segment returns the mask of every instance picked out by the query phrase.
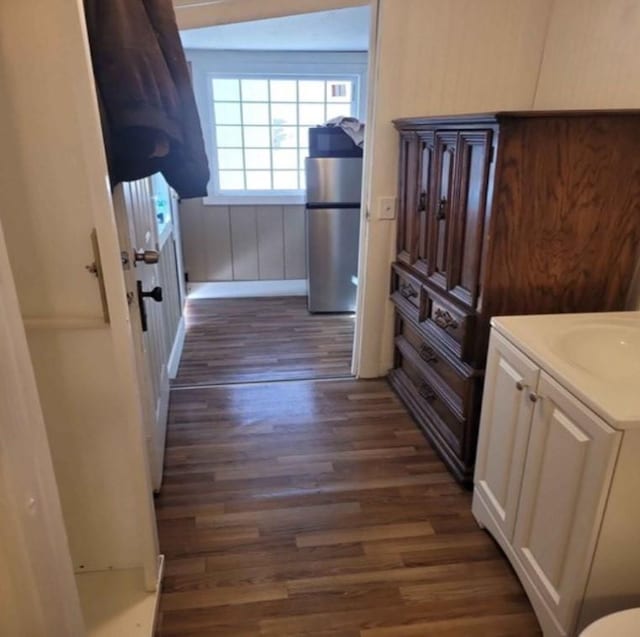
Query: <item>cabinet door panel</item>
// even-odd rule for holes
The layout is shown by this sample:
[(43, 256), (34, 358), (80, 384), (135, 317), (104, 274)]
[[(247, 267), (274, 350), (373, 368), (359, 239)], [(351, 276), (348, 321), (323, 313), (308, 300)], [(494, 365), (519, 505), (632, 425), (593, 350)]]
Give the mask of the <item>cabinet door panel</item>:
[(498, 333), (492, 332), (486, 372), (475, 475), (474, 479), (475, 487), (491, 511), (496, 523), (507, 539), (512, 539), (515, 523), (526, 451), (534, 405), (529, 399), (529, 388), (536, 388), (539, 372), (539, 368)]
[(417, 258), (420, 229), (419, 191), (419, 163), (418, 140), (416, 133), (411, 132), (401, 134), (399, 166), (398, 213), (397, 260), (409, 266), (413, 266)]
[(427, 210), (429, 233), (429, 250), (430, 278), (433, 283), (446, 290), (449, 286), (447, 280), (450, 223), (450, 211), (452, 200), (454, 196), (454, 178), (457, 135), (456, 131), (440, 131), (435, 133), (434, 140), (434, 163), (432, 172), (432, 193)]
[(475, 306), (477, 299), (486, 205), (492, 131), (488, 130), (461, 131), (458, 136), (455, 198), (450, 208), (448, 286), (454, 295), (471, 308)]
[(564, 630), (569, 632), (573, 629), (585, 585), (606, 496), (620, 439), (620, 435), (542, 371), (538, 388), (539, 399), (533, 417), (514, 539), (514, 547), (523, 567)]
[(432, 172), (434, 164), (434, 136), (432, 131), (420, 132), (419, 151), (419, 198), (418, 202), (419, 220), (419, 237), (417, 257), (415, 268), (425, 275), (429, 275), (429, 246), (430, 232), (428, 211), (432, 193)]

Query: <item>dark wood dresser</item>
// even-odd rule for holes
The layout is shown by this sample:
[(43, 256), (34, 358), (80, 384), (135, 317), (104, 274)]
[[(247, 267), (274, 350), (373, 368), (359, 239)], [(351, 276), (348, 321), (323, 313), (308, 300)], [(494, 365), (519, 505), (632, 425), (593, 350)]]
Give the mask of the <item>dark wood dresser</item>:
[(388, 379), (458, 480), (468, 483), (472, 480), (490, 317), (500, 315), (622, 310), (637, 258), (640, 239), (640, 111), (587, 111), (583, 112), (510, 112), (465, 116), (405, 119), (394, 122), (400, 136), (397, 258), (391, 273), (391, 297), (395, 305), (395, 363)]

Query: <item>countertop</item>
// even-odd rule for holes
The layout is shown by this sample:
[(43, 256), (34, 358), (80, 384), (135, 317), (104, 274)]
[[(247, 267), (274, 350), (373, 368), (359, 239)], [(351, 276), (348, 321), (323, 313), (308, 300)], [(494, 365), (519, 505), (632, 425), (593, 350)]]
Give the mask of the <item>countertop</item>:
[(573, 330), (578, 329), (574, 334), (578, 339), (585, 335), (585, 348), (590, 333), (595, 337), (610, 325), (632, 330), (635, 338), (635, 329), (640, 330), (640, 311), (577, 314), (532, 315), (528, 316), (494, 317), (490, 323), (495, 329), (530, 357), (534, 362), (596, 413), (611, 426), (617, 429), (627, 429), (640, 427), (640, 358), (628, 362), (623, 369), (613, 352), (609, 361), (599, 367), (600, 373), (594, 373), (585, 367), (570, 361), (562, 352), (562, 339)]

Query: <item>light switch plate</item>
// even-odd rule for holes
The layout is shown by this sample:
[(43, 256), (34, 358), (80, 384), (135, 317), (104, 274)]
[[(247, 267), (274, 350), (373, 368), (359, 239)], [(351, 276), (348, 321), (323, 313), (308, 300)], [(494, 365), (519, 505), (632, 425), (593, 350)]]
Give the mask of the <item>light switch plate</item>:
[(385, 220), (392, 220), (396, 218), (396, 197), (380, 197), (378, 200), (378, 219)]

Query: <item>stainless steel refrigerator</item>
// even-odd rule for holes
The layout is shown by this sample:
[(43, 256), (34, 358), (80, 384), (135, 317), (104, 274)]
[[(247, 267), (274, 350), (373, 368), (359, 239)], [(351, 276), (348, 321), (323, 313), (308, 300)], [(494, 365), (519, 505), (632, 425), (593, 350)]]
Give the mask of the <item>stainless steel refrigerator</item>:
[(307, 227), (308, 305), (309, 312), (354, 312), (356, 307), (358, 255), (361, 207), (360, 203), (362, 176), (362, 157), (312, 157), (306, 159), (307, 201), (306, 205)]

